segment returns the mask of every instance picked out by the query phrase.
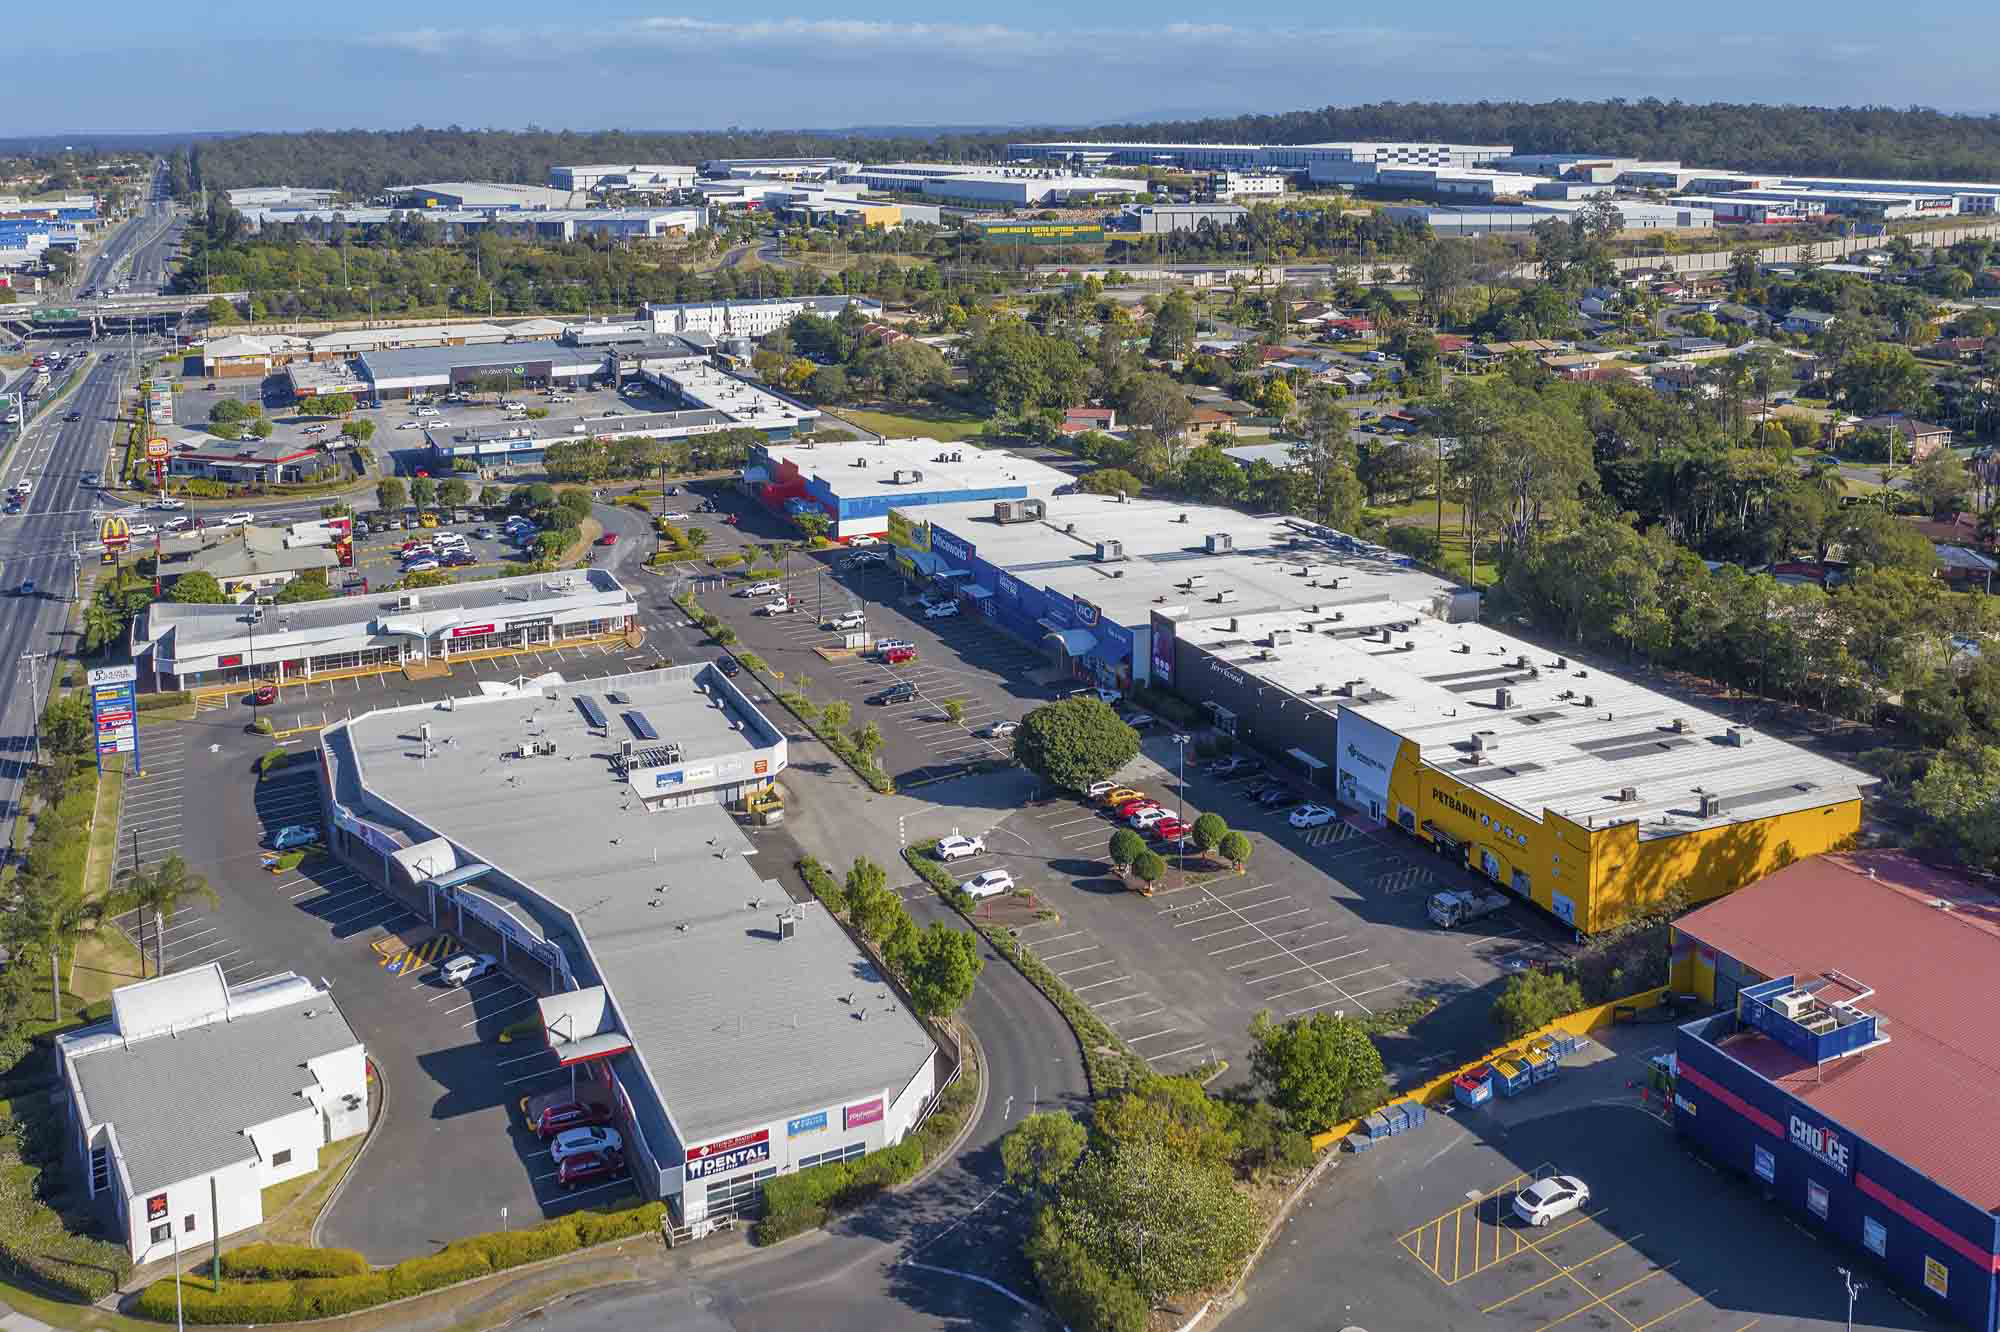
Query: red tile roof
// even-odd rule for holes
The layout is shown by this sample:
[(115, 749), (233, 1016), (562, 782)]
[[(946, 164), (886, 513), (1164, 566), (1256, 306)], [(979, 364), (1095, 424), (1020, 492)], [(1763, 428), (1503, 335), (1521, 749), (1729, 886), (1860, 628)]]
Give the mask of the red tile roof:
[(2000, 897), (1991, 883), (1925, 864), (1901, 852), (1867, 852), (1802, 861), (1685, 916), (1677, 930), (1766, 977), (1820, 978), (1836, 970), (1876, 991), (1858, 1006), (1879, 1016), (1888, 1044), (1815, 1067), (1761, 1034), (1731, 1037), (1724, 1045), (1729, 1054), (1845, 1127), (1982, 1209), (2000, 1208), (2000, 1138), (1991, 1128), (2000, 1118), (2000, 1028), (1993, 1020), (1996, 974), (2000, 974)]

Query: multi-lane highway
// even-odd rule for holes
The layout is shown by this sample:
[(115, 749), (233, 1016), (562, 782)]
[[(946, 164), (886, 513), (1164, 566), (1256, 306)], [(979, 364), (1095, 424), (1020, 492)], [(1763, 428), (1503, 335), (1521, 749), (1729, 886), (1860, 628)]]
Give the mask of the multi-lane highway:
[[(134, 289), (144, 292), (156, 292), (166, 284), (178, 230), (172, 203), (166, 192), (165, 167), (161, 163), (150, 182), (146, 203), (111, 235), (80, 277), (77, 290), (99, 296), (109, 295), (109, 287), (122, 277)], [(129, 270), (121, 273), (120, 264), (130, 259)]]
[[(96, 355), (77, 388), (28, 429), (9, 454), (0, 478), (8, 489), (27, 479), (33, 490), (19, 513), (0, 516), (0, 701), (0, 813), (11, 819), (18, 803), (24, 764), (30, 758), (35, 705), (30, 696), (30, 665), (22, 654), (56, 652), (64, 646), (62, 635), (78, 568), (75, 551), (95, 541), (97, 525), (91, 514), (97, 493), (79, 482), (83, 472), (103, 469), (123, 390), (129, 381), (132, 363), (121, 352)], [(37, 661), (33, 667), (35, 678), (45, 686), (49, 663)], [(80, 414), (76, 422), (64, 419), (73, 410)]]

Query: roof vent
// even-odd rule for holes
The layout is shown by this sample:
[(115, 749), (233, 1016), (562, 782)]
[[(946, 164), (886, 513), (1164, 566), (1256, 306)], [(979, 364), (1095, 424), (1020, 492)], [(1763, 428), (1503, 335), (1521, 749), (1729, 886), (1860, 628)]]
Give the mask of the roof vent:
[(1636, 803), (1639, 798), (1637, 787), (1627, 786), (1620, 789), (1618, 798), (1621, 803)]
[(1281, 629), (1273, 629), (1270, 634), (1270, 646), (1275, 647), (1290, 645), (1294, 637), (1292, 631)]
[(1495, 689), (1495, 704), (1496, 708), (1503, 711), (1512, 708), (1515, 702), (1513, 690), (1503, 687)]
[(1721, 812), (1720, 796), (1714, 793), (1701, 793), (1700, 798), (1699, 810), (1701, 818), (1713, 818), (1718, 816)]
[(1670, 728), (1675, 734), (1684, 734), (1691, 730), (1690, 723), (1684, 718), (1675, 718), (1672, 722)]
[(1233, 548), (1233, 542), (1231, 536), (1226, 533), (1211, 533), (1206, 537), (1205, 544), (1206, 552), (1212, 554), (1229, 553)]
[(1725, 734), (1725, 743), (1735, 747), (1743, 747), (1751, 744), (1754, 737), (1752, 732), (1746, 728), (1730, 727)]
[(1469, 655), (1471, 651), (1470, 643), (1461, 642), (1455, 646), (1454, 651), (1459, 654), (1464, 655)]

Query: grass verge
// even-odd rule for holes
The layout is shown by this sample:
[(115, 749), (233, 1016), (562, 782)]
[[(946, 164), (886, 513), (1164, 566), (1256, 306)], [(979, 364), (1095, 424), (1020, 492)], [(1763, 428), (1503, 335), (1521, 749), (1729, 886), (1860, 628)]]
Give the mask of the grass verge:
[(943, 442), (963, 441), (978, 433), (985, 423), (985, 419), (971, 413), (953, 409), (908, 403), (893, 411), (839, 409), (833, 415), (888, 438), (928, 437)]
[(1059, 1010), (1079, 1042), (1094, 1098), (1107, 1096), (1135, 1083), (1150, 1072), (1149, 1066), (1128, 1048), (1112, 1030), (1034, 954), (1018, 945), (1011, 931), (976, 919), (968, 909), (970, 901), (933, 857), (937, 838), (904, 849), (907, 864)]
[(353, 1163), (368, 1136), (364, 1134), (342, 1140), (323, 1149), (321, 1165), (315, 1172), (262, 1189), (262, 1212), (266, 1219), (260, 1229), (261, 1238), (270, 1243), (310, 1245), (314, 1226), (332, 1193)]

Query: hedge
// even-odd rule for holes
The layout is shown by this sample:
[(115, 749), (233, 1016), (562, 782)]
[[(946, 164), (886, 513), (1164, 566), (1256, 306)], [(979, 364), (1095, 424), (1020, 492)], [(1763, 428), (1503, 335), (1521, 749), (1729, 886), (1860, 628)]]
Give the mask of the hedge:
[(257, 766), (260, 774), (266, 775), (282, 767), (292, 760), (294, 754), (282, 748), (275, 748), (268, 751), (258, 759)]
[(830, 1163), (774, 1178), (765, 1187), (766, 1216), (758, 1223), (754, 1237), (759, 1244), (769, 1245), (821, 1224), (831, 1210), (856, 1206), (912, 1178), (925, 1162), (923, 1146), (911, 1138), (896, 1145), (848, 1162)]
[(165, 691), (140, 695), (136, 701), (137, 710), (142, 712), (169, 708), (187, 704), (192, 697), (189, 691), (180, 691)]
[[(612, 1212), (578, 1211), (529, 1229), (490, 1233), (456, 1241), (437, 1253), (409, 1259), (383, 1271), (369, 1271), (358, 1252), (256, 1243), (223, 1256), (224, 1268), (249, 1274), (297, 1275), (296, 1280), (224, 1280), (219, 1290), (203, 1278), (183, 1274), (180, 1285), (186, 1322), (204, 1324), (287, 1322), (338, 1316), (451, 1286), (512, 1267), (573, 1252), (580, 1248), (657, 1231), (664, 1211), (663, 1203), (650, 1202)], [(175, 1311), (175, 1282), (171, 1277), (149, 1284), (136, 1298), (132, 1312), (142, 1317), (171, 1322)], [(324, 1270), (339, 1274), (307, 1275)]]
[(225, 1253), (221, 1259), (221, 1269), (226, 1276), (238, 1278), (323, 1278), (359, 1275), (370, 1271), (364, 1256), (355, 1250), (257, 1242)]

